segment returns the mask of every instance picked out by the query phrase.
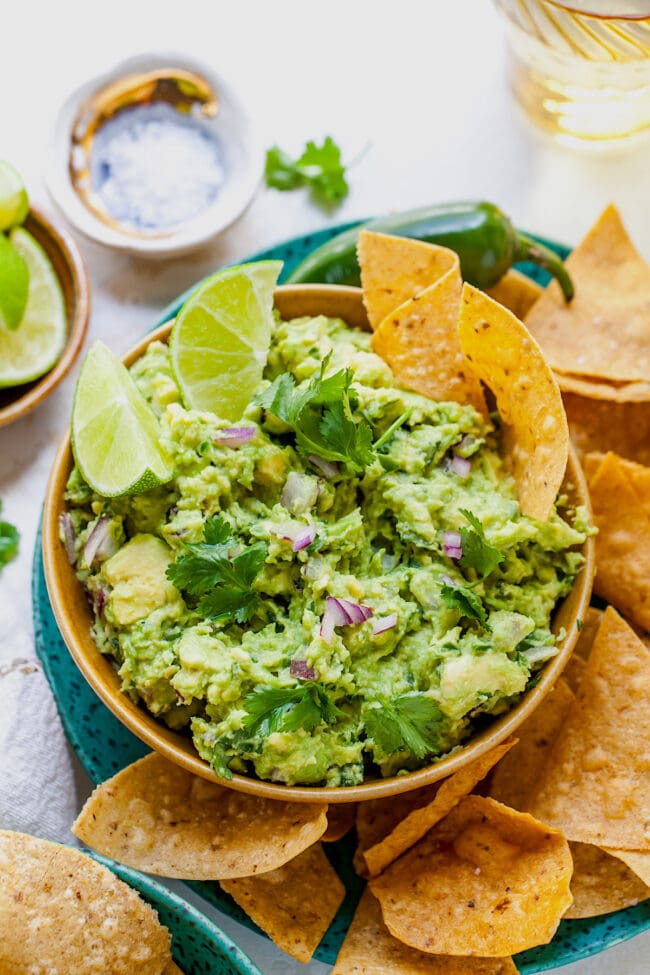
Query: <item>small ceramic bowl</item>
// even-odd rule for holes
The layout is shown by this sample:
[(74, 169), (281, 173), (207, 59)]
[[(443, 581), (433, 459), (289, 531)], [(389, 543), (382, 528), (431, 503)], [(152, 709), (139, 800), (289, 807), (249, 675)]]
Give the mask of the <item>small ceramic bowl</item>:
[(161, 923), (167, 927), (172, 936), (171, 950), (175, 961), (185, 975), (261, 975), (260, 970), (242, 950), (215, 924), (191, 905), (151, 877), (86, 849), (87, 854), (109, 869), (141, 895), (158, 913)]
[[(162, 259), (186, 253), (204, 244), (234, 222), (248, 205), (261, 179), (264, 156), (250, 114), (236, 89), (209, 65), (186, 55), (162, 52), (132, 57), (86, 82), (72, 93), (61, 108), (55, 123), (46, 166), (46, 181), (53, 200), (73, 226), (88, 238), (122, 252), (145, 258)], [(135, 229), (110, 212), (95, 185), (96, 170), (93, 164), (93, 154), (105, 125), (130, 109), (151, 111), (151, 106), (160, 107), (160, 103), (176, 108), (196, 132), (201, 131), (217, 148), (223, 172), (223, 181), (213, 201), (197, 215), (169, 228), (149, 231)]]
[[(59, 516), (65, 509), (64, 490), (73, 462), (68, 433), (59, 448), (47, 488), (43, 519), (43, 554), (46, 582), (54, 614), (63, 637), (79, 668), (102, 701), (134, 734), (164, 756), (196, 774), (213, 781), (214, 774), (209, 765), (198, 756), (190, 739), (169, 729), (121, 691), (119, 678), (110, 659), (100, 653), (91, 636), (92, 615), (84, 592), (69, 563), (59, 537)], [(565, 631), (556, 656), (546, 665), (536, 686), (526, 693), (516, 706), (447, 757), (428, 767), (407, 774), (384, 779), (370, 779), (354, 787), (311, 787), (287, 786), (236, 774), (228, 784), (233, 789), (269, 798), (299, 801), (347, 802), (367, 800), (409, 791), (447, 777), (506, 739), (535, 709), (554, 685), (570, 657), (578, 637), (577, 620), (583, 618), (589, 603), (594, 573), (594, 543), (589, 537), (582, 548), (585, 561), (571, 592), (556, 609), (552, 623), (554, 632)], [(343, 319), (352, 327), (369, 328), (360, 288), (314, 285), (281, 286), (276, 292), (275, 305), (284, 319), (322, 314)], [(572, 449), (566, 476), (566, 488), (572, 501), (589, 508), (588, 493), (583, 473)], [(152, 341), (169, 339), (171, 321), (145, 337), (123, 358), (128, 367), (141, 356)]]
[(31, 208), (23, 226), (44, 249), (52, 263), (62, 289), (67, 319), (68, 333), (64, 349), (59, 359), (51, 370), (39, 378), (27, 384), (0, 389), (0, 428), (22, 417), (44, 400), (59, 384), (67, 374), (81, 350), (87, 330), (90, 312), (90, 287), (84, 262), (75, 243), (67, 233), (56, 227), (37, 210)]

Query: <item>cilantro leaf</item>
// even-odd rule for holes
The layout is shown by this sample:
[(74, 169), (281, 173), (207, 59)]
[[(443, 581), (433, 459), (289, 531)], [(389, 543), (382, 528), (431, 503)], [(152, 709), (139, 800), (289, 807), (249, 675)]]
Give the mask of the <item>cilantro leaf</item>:
[(210, 766), (217, 776), (230, 781), (233, 777), (228, 764), (228, 759), (223, 750), (219, 744), (215, 744), (210, 758)]
[(488, 543), (482, 526), (474, 514), (470, 510), (461, 509), (461, 513), (470, 523), (473, 529), (461, 528), (461, 543), (463, 554), (459, 562), (461, 566), (475, 569), (483, 578), (490, 574), (504, 559), (504, 555), (495, 547)]
[(265, 178), (267, 186), (283, 191), (291, 190), (301, 186), (309, 186), (313, 199), (326, 206), (338, 203), (348, 195), (349, 188), (345, 175), (345, 167), (342, 162), (340, 149), (331, 137), (327, 136), (319, 147), (314, 141), (308, 141), (301, 156), (294, 160), (276, 145), (266, 151)]
[(243, 720), (243, 727), (250, 734), (265, 737), (275, 732), (288, 732), (303, 728), (307, 731), (312, 731), (322, 723), (333, 724), (345, 715), (332, 701), (322, 684), (313, 681), (309, 681), (296, 688), (284, 688), (263, 687), (248, 694), (244, 700), (244, 708), (247, 713)]
[(264, 542), (258, 542), (237, 552), (237, 543), (231, 535), (231, 529), (224, 519), (216, 517), (208, 521), (204, 529), (204, 541), (186, 545), (184, 551), (176, 561), (167, 567), (166, 575), (177, 588), (193, 596), (200, 596), (196, 609), (201, 616), (215, 620), (235, 619), (239, 623), (245, 622), (252, 616), (258, 601), (258, 594), (252, 590), (253, 582), (263, 568), (268, 550)]
[(18, 530), (11, 524), (5, 521), (0, 521), (0, 569), (15, 557), (18, 551), (19, 540), (20, 536)]
[(446, 583), (441, 587), (441, 597), (447, 605), (460, 611), (461, 615), (471, 619), (476, 619), (484, 625), (487, 621), (487, 612), (479, 595), (473, 591), (470, 587)]
[(355, 419), (353, 413), (359, 403), (356, 394), (351, 387), (353, 376), (351, 369), (343, 369), (328, 376), (323, 375), (329, 361), (329, 356), (322, 364), (319, 375), (313, 377), (307, 387), (298, 390), (292, 375), (288, 373), (280, 374), (264, 392), (255, 398), (255, 402), (271, 412), (294, 430), (298, 450), (306, 457), (313, 453), (324, 460), (344, 463), (354, 472), (361, 472), (374, 458), (372, 427), (365, 418)]
[(365, 724), (367, 733), (387, 755), (403, 750), (410, 751), (418, 760), (438, 750), (440, 743), (440, 734), (444, 718), (437, 704), (430, 698), (423, 694), (415, 693), (402, 695), (382, 704), (380, 708), (369, 709), (365, 714)]

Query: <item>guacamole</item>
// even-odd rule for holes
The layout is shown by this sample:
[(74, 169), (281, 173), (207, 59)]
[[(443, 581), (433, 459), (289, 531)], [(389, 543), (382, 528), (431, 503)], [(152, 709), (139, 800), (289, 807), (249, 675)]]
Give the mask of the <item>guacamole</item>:
[[(476, 729), (513, 706), (557, 648), (548, 624), (557, 601), (568, 593), (583, 559), (577, 550), (589, 531), (584, 510), (567, 510), (565, 498), (545, 524), (521, 515), (514, 482), (500, 463), (498, 427), (468, 406), (434, 401), (399, 387), (386, 363), (371, 351), (370, 336), (337, 320), (317, 317), (275, 322), (270, 353), (259, 392), (236, 426), (213, 415), (184, 409), (170, 367), (167, 346), (155, 341), (130, 372), (159, 419), (161, 444), (175, 472), (170, 484), (136, 496), (107, 499), (94, 495), (76, 468), (68, 481), (65, 533), (69, 552), (95, 610), (94, 638), (101, 651), (114, 657), (124, 690), (174, 729), (187, 729), (198, 751), (224, 777), (236, 771), (287, 784), (354, 785), (370, 774), (392, 775), (426, 765), (463, 743)], [(309, 449), (328, 427), (349, 460), (333, 460)]]

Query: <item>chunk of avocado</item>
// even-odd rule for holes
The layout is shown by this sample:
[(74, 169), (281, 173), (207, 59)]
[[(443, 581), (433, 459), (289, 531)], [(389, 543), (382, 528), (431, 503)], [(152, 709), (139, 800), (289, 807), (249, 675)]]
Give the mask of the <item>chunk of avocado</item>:
[(145, 617), (159, 607), (178, 598), (177, 590), (166, 577), (166, 570), (172, 559), (171, 550), (161, 539), (150, 534), (137, 534), (103, 565), (102, 574), (111, 589), (107, 609), (117, 625), (128, 626)]

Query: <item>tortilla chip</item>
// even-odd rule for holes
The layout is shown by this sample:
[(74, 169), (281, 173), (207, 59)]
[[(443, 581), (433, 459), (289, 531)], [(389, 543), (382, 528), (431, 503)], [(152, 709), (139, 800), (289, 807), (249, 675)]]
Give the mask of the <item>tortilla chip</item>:
[[(632, 486), (637, 498), (650, 522), (650, 467), (618, 456), (614, 454), (617, 458), (617, 464)], [(605, 460), (607, 454), (599, 452), (590, 452), (583, 458), (583, 466), (586, 478), (590, 484), (598, 473)]]
[(486, 289), (486, 293), (494, 300), (508, 309), (521, 321), (539, 298), (543, 292), (543, 288), (529, 277), (511, 268), (497, 283), (490, 288)]
[(544, 774), (528, 805), (529, 811), (543, 821), (564, 831), (569, 839), (600, 846), (634, 850), (650, 850), (650, 825), (648, 818), (650, 799), (650, 653), (633, 631), (611, 606), (605, 612), (588, 660), (575, 705), (570, 712), (548, 760)]
[(650, 888), (650, 852), (642, 851), (604, 848), (604, 852), (620, 860), (625, 864)]
[(599, 401), (603, 404), (616, 405), (635, 405), (647, 404), (650, 399), (650, 382), (638, 382), (616, 383), (614, 381), (598, 380), (565, 373), (555, 372), (556, 378), (563, 394), (573, 394)]
[(577, 653), (575, 649), (562, 673), (564, 681), (575, 696), (578, 692), (586, 665), (585, 659)]
[(329, 804), (327, 811), (327, 828), (321, 839), (322, 842), (333, 842), (337, 841), (347, 834), (354, 826), (356, 821), (357, 807), (357, 803), (341, 803), (339, 804)]
[(569, 439), (567, 422), (558, 386), (538, 346), (521, 323), (506, 309), (476, 289), (465, 283), (459, 325), (460, 344), (478, 375), (494, 393), (503, 425), (505, 454), (517, 483), (521, 510), (524, 514), (542, 521), (548, 518), (563, 480), (568, 458)]
[(457, 327), (461, 293), (461, 278), (456, 256), (456, 265), (429, 287), (393, 310), (383, 320), (373, 335), (372, 343), (374, 351), (385, 360), (397, 378), (407, 387), (435, 400), (472, 404), (484, 417), (487, 412), (480, 382), (462, 352), (459, 344)]
[(617, 607), (639, 626), (646, 630), (650, 629), (650, 520), (621, 459), (610, 452), (605, 457), (589, 484), (595, 525), (599, 529), (595, 539), (596, 565), (595, 592)]
[(162, 975), (184, 975), (181, 969), (177, 966), (172, 959), (168, 964), (163, 970)]
[(156, 913), (138, 894), (106, 868), (78, 850), (19, 833), (0, 830), (0, 971), (14, 975), (29, 975), (36, 972), (73, 972), (77, 975), (97, 975), (98, 971), (119, 975), (160, 975), (170, 958), (170, 934), (160, 923)]
[(556, 282), (552, 282), (527, 316), (526, 324), (541, 346), (552, 368), (562, 373), (625, 382), (647, 379), (650, 374), (650, 268), (629, 239), (616, 207), (610, 205), (565, 263), (575, 284), (575, 296), (569, 304), (565, 301)]
[(457, 772), (442, 782), (432, 801), (423, 806), (413, 810), (393, 828), (391, 832), (376, 844), (365, 850), (363, 854), (370, 876), (376, 876), (418, 841), (438, 822), (445, 817), (464, 796), (468, 795), (493, 767), (515, 745), (515, 740), (510, 740), (497, 746)]
[(591, 451), (611, 451), (642, 464), (650, 464), (650, 403), (627, 403), (621, 404), (592, 400), (569, 394), (563, 394), (563, 400), (569, 424), (571, 439), (580, 457)]
[(398, 307), (428, 288), (450, 271), (460, 267), (458, 255), (450, 249), (414, 239), (361, 230), (358, 238), (357, 251), (360, 268), (364, 303), (372, 329), (376, 331), (385, 318)]
[(525, 810), (528, 798), (533, 791), (545, 767), (549, 753), (575, 700), (574, 696), (565, 681), (560, 679), (541, 704), (517, 731), (519, 740), (515, 746), (496, 766), (490, 780), (489, 795), (496, 800), (515, 809)]
[(440, 783), (435, 783), (409, 792), (381, 799), (368, 800), (358, 804), (356, 828), (357, 826), (358, 848), (354, 860), (355, 869), (359, 875), (367, 877), (368, 871), (364, 855), (365, 850), (377, 844), (385, 837), (390, 834), (395, 827), (414, 810), (424, 806), (431, 802), (440, 787)]
[(90, 847), (129, 866), (155, 874), (183, 879), (204, 880), (247, 876), (274, 870), (317, 841), (326, 829), (326, 805), (283, 802), (242, 794), (195, 776), (153, 752), (131, 765), (95, 789), (72, 827), (73, 833)]
[(324, 853), (321, 844), (316, 844), (279, 869), (257, 876), (221, 881), (221, 886), (268, 936), (281, 949), (302, 962), (308, 962), (333, 919), (345, 895), (345, 889)]
[(568, 889), (573, 865), (565, 836), (526, 814), (514, 811), (489, 798), (470, 796), (463, 799), (427, 836), (377, 878), (370, 880), (370, 887), (380, 902), (385, 923), (393, 935), (412, 947), (433, 954), (503, 957), (550, 941), (572, 899)]
[(589, 606), (584, 617), (577, 642), (574, 651), (574, 655), (576, 654), (586, 661), (589, 656), (599, 627), (602, 621), (603, 615), (603, 611), (594, 607)]
[(393, 937), (384, 924), (379, 903), (367, 888), (360, 901), (339, 953), (331, 975), (517, 975), (517, 970), (510, 958), (463, 958), (426, 954), (409, 947)]
[(567, 918), (586, 918), (611, 913), (637, 904), (650, 897), (650, 889), (622, 862), (595, 846), (588, 844), (570, 843), (574, 866), (571, 882), (571, 892), (575, 900), (563, 917)]

